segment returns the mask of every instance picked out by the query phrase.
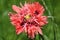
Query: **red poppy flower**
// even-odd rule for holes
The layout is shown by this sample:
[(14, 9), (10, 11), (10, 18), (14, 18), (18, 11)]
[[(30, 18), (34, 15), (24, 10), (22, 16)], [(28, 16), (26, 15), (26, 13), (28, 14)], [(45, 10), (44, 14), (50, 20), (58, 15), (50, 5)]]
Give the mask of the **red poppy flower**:
[(12, 6), (12, 9), (17, 13), (11, 14), (13, 13), (9, 14), (11, 22), (15, 27), (16, 29), (16, 33), (19, 34), (24, 31), (27, 33), (30, 38), (34, 38), (35, 35), (39, 33), (40, 34), (42, 35), (42, 30), (41, 29), (43, 25), (47, 24), (47, 17), (45, 16), (43, 16), (44, 9), (42, 5), (37, 2), (30, 4), (29, 3), (25, 3), (24, 6), (20, 7), (19, 7), (15, 5)]

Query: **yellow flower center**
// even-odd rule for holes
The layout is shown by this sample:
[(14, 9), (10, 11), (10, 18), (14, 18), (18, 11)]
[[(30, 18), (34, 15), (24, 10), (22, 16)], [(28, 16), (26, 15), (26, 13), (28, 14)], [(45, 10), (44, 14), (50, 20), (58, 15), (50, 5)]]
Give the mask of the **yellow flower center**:
[(31, 18), (31, 17), (28, 13), (25, 17), (26, 20), (27, 18), (27, 20)]

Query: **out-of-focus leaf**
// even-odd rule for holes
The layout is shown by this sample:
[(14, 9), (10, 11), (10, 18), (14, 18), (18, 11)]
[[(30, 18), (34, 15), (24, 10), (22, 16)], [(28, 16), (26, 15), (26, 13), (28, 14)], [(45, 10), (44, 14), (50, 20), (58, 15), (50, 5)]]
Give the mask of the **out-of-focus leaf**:
[[(58, 17), (56, 15), (59, 15), (60, 12), (58, 12), (60, 8), (59, 8), (60, 6), (59, 5), (60, 3), (59, 3), (59, 0), (44, 0), (45, 3), (51, 13), (50, 13), (51, 15), (49, 15), (54, 17), (54, 20), (51, 19), (48, 20), (49, 21), (47, 26), (43, 28), (43, 31), (45, 36), (46, 35), (47, 38), (48, 38), (48, 40), (60, 40), (60, 38), (59, 38), (60, 36), (58, 36), (60, 32), (59, 32), (59, 29), (60, 27), (58, 26), (58, 24), (60, 21), (58, 23), (57, 22), (58, 21), (57, 18), (59, 19), (60, 16)], [(49, 13), (48, 10), (46, 10), (46, 13)], [(56, 9), (58, 9), (56, 10)], [(45, 6), (45, 5), (44, 5)], [(58, 6), (57, 6), (58, 5)], [(45, 7), (46, 8), (46, 7)]]

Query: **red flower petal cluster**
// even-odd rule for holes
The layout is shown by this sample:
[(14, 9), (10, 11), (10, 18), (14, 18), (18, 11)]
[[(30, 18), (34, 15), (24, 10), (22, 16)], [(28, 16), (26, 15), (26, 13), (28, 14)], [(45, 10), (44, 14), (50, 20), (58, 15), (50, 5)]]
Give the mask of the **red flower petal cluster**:
[(15, 5), (12, 6), (12, 9), (17, 13), (11, 14), (13, 13), (9, 14), (11, 22), (15, 27), (16, 29), (16, 33), (19, 34), (24, 31), (27, 33), (30, 38), (34, 38), (35, 35), (39, 33), (40, 34), (42, 35), (42, 29), (41, 31), (42, 26), (48, 23), (47, 21), (47, 17), (45, 16), (43, 16), (44, 9), (42, 5), (37, 2), (35, 2), (31, 4), (29, 3), (25, 3), (24, 6), (20, 7), (19, 7)]

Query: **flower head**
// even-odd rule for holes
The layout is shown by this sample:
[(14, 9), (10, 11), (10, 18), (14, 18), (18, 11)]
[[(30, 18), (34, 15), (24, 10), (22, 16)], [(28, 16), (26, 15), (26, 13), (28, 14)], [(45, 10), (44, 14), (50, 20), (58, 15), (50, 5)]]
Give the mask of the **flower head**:
[(16, 29), (16, 33), (19, 34), (24, 31), (27, 33), (30, 38), (34, 38), (35, 35), (39, 33), (40, 34), (42, 35), (43, 34), (41, 29), (43, 25), (47, 24), (47, 16), (43, 16), (44, 9), (42, 5), (37, 2), (30, 4), (29, 3), (25, 3), (24, 6), (20, 7), (19, 7), (15, 5), (12, 6), (12, 9), (17, 13), (12, 14), (12, 13), (9, 14), (11, 22), (15, 27)]

